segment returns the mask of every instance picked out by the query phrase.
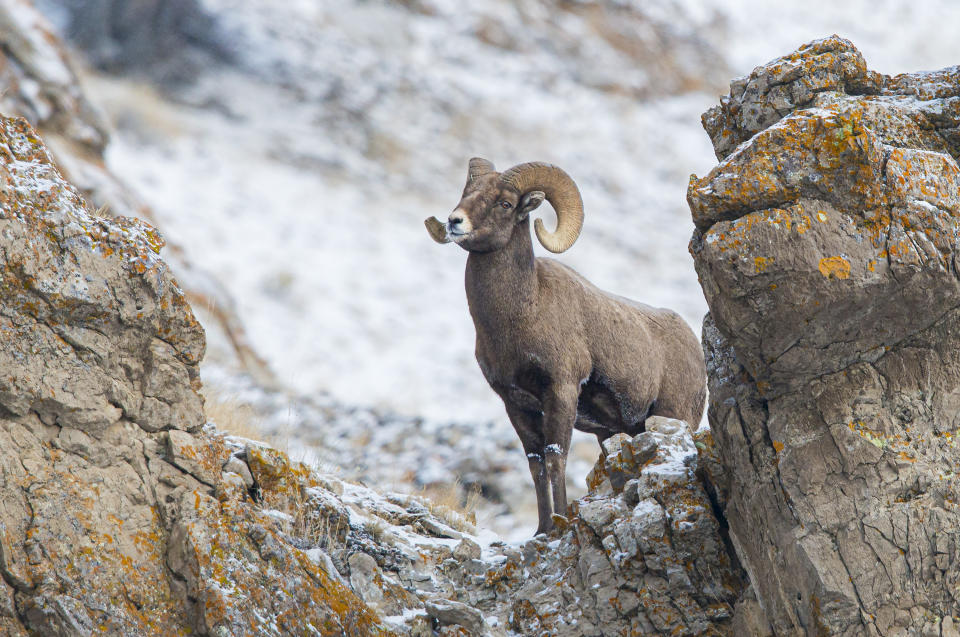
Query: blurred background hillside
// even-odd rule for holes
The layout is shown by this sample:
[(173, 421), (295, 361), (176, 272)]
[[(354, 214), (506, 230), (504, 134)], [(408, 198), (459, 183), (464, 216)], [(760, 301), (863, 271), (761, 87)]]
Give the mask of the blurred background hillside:
[[(697, 332), (706, 309), (686, 247), (692, 227), (684, 196), (689, 173), (705, 174), (716, 161), (698, 119), (735, 77), (810, 40), (836, 32), (853, 41), (876, 71), (889, 74), (960, 64), (960, 3), (811, 0), (787, 4), (748, 0), (493, 0), (465, 3), (454, 0), (35, 0), (2, 0), (0, 38), (10, 38), (14, 21), (41, 19), (68, 44), (70, 61), (102, 134), (103, 167), (123, 188), (90, 188), (92, 199), (122, 213), (147, 209), (171, 245), (193, 299), (211, 341), (203, 378), (218, 402), (244, 404), (256, 426), (311, 460), (329, 465), (352, 477), (408, 489), (474, 485), (486, 495), (488, 522), (507, 532), (529, 533), (532, 495), (522, 456), (500, 402), (486, 385), (473, 358), (473, 333), (463, 289), (464, 252), (430, 242), (421, 221), (430, 214), (445, 217), (458, 200), (470, 156), (485, 156), (502, 169), (523, 161), (544, 160), (563, 166), (580, 185), (587, 210), (584, 233), (562, 260), (610, 292), (678, 310)], [(597, 451), (595, 443), (581, 439), (570, 481), (578, 488)], [(61, 158), (69, 172), (69, 146)]]

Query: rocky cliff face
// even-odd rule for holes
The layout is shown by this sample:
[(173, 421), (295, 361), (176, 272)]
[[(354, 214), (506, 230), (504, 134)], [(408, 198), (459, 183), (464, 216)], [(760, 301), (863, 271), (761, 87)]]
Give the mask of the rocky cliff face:
[(702, 117), (720, 162), (705, 178), (691, 178), (688, 200), (697, 229), (689, 246), (711, 311), (703, 329), (710, 376), (709, 418), (725, 474), (714, 477), (730, 534), (774, 632), (779, 635), (954, 634), (954, 618), (960, 611), (960, 530), (957, 475), (960, 392), (958, 245), (960, 238), (960, 67), (889, 77), (869, 71), (859, 51), (837, 36), (813, 42), (732, 82), (730, 94)]

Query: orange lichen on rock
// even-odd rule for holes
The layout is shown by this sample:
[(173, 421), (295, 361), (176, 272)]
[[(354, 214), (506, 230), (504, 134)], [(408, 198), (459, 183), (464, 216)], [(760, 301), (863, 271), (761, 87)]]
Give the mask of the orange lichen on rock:
[[(0, 296), (5, 311), (0, 320), (0, 448), (0, 483), (8, 486), (0, 510), (0, 607), (9, 600), (0, 633), (53, 635), (96, 634), (178, 635), (197, 634), (266, 635), (309, 634), (367, 636), (387, 633), (378, 616), (327, 565), (304, 552), (315, 544), (286, 520), (304, 506), (304, 491), (318, 484), (305, 467), (291, 464), (284, 455), (253, 449), (249, 469), (223, 437), (205, 428), (198, 367), (205, 345), (203, 331), (159, 255), (163, 242), (158, 232), (137, 219), (99, 217), (60, 174), (33, 130), (24, 121), (0, 117)], [(233, 468), (260, 482), (255, 494), (238, 473), (223, 473), (231, 460)], [(340, 529), (329, 538), (344, 543), (347, 531)], [(348, 512), (338, 513), (349, 527)]]
[[(190, 584), (189, 594), (197, 599), (200, 606), (202, 626), (210, 633), (224, 626), (232, 633), (276, 635), (307, 634), (362, 636), (387, 634), (387, 630), (374, 612), (350, 590), (332, 579), (325, 571), (284, 540), (270, 517), (250, 504), (234, 500), (218, 501), (200, 492), (183, 495), (190, 507), (184, 507), (184, 517), (174, 528), (170, 557), (171, 568), (185, 577)], [(296, 483), (296, 476), (288, 475), (286, 479)]]
[[(880, 180), (884, 156), (881, 143), (855, 112), (843, 113), (812, 110), (795, 113), (760, 133), (745, 145), (727, 157), (704, 178), (690, 180), (687, 197), (695, 224), (704, 231), (717, 221), (735, 219), (750, 211), (783, 207), (803, 197), (836, 202), (842, 199), (855, 199), (861, 208), (872, 208), (884, 203), (885, 197)], [(816, 178), (804, 176), (815, 172)], [(824, 213), (819, 221), (827, 221)]]
[(824, 257), (819, 260), (818, 268), (821, 274), (826, 278), (847, 279), (850, 277), (850, 263), (844, 258), (837, 255), (832, 257)]
[(759, 256), (754, 258), (756, 271), (758, 273), (764, 272), (769, 264), (773, 260), (772, 258), (762, 257)]

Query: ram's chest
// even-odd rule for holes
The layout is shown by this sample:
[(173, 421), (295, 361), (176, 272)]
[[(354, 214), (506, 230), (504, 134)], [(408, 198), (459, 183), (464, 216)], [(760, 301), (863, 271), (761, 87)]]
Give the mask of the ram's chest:
[(519, 408), (530, 411), (539, 411), (545, 393), (553, 380), (553, 371), (558, 363), (545, 358), (544, 353), (530, 347), (530, 342), (522, 343), (505, 338), (495, 339), (485, 339), (478, 336), (476, 352), (477, 361), (486, 379), (492, 388), (506, 401), (514, 403)]
[(511, 382), (514, 372), (524, 361), (533, 357), (533, 353), (523, 347), (518, 340), (499, 334), (491, 338), (478, 333), (475, 352), (478, 363), (486, 379), (491, 385)]

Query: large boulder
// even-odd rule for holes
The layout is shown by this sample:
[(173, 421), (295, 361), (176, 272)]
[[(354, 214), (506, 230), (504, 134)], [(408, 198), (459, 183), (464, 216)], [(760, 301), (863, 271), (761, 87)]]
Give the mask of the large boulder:
[(106, 219), (89, 211), (77, 190), (63, 181), (33, 129), (23, 120), (1, 119), (0, 124), (0, 292), (4, 297), (0, 316), (0, 403), (6, 414), (16, 417), (38, 416), (45, 425), (72, 428), (97, 435), (124, 417), (148, 431), (176, 428), (191, 430), (204, 424), (197, 367), (206, 346), (203, 332), (185, 301), (184, 296), (158, 254), (163, 243), (158, 233), (142, 222), (129, 218)]
[(724, 470), (717, 473), (716, 486), (731, 537), (774, 632), (782, 635), (941, 634), (960, 612), (960, 511), (957, 494), (960, 459), (955, 445), (960, 419), (960, 286), (958, 279), (960, 228), (960, 67), (891, 77), (869, 71), (859, 51), (847, 40), (835, 36), (811, 43), (732, 82), (730, 94), (702, 118), (720, 162), (706, 177), (691, 177), (688, 198), (696, 228), (690, 247), (710, 311), (703, 330), (710, 380), (709, 418)]

